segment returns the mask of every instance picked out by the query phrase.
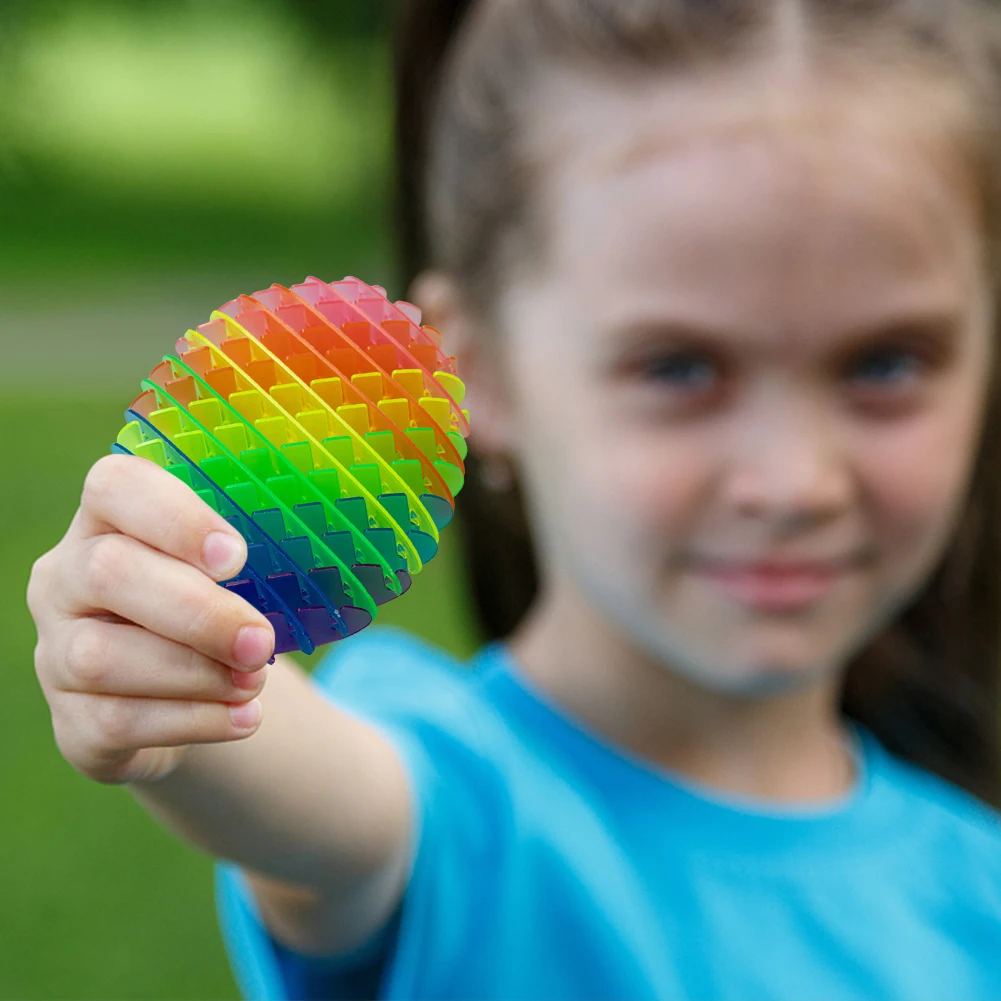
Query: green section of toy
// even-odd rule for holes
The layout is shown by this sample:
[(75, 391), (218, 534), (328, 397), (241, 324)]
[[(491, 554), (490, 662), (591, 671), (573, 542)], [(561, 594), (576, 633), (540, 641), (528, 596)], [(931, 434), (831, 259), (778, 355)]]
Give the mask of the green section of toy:
[(334, 566), (340, 572), (346, 601), (376, 616), (376, 605), (368, 591), (350, 568), (272, 488), (283, 489), (279, 476), (267, 483), (242, 464), (234, 454), (162, 387), (148, 379), (142, 382), (142, 387), (153, 392), (160, 406), (145, 415), (151, 424), (163, 433), (211, 479), (229, 495), (301, 566), (310, 569)]
[(345, 562), (378, 565), (382, 570), (386, 587), (400, 594), (400, 582), (393, 571), (406, 568), (405, 560), (397, 554), (394, 535), (388, 529), (370, 528), (364, 523), (353, 497), (342, 497), (337, 469), (303, 471), (305, 443), (286, 443), (278, 448), (180, 359), (169, 355), (164, 358), (176, 373), (184, 372), (194, 380), (200, 395), (188, 405), (188, 411), (239, 459), (240, 463), (253, 471), (279, 493), (282, 498)]

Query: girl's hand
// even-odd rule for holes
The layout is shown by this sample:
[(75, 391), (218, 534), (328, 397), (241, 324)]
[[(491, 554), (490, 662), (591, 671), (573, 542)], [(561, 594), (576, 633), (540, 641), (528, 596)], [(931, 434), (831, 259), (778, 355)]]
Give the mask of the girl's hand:
[(38, 629), (35, 670), (51, 710), (54, 735), (60, 751), (74, 768), (98, 782), (115, 783), (162, 778), (176, 767), (187, 745), (238, 740), (254, 732), (259, 722), (260, 704), (254, 697), (261, 691), (275, 636), (269, 622), (247, 602), (216, 583), (237, 574), (246, 561), (246, 545), (240, 534), (185, 485), (150, 461), (113, 454), (98, 461), (86, 477), (81, 504), (63, 540), (34, 564), (28, 588), (28, 604)]

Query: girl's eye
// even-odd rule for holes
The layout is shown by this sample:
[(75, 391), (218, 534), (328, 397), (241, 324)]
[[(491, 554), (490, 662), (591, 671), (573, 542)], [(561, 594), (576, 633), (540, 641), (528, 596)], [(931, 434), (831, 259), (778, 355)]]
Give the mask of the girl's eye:
[(852, 382), (866, 389), (897, 389), (911, 382), (922, 370), (922, 360), (914, 351), (900, 348), (886, 348), (870, 352), (850, 367), (849, 377)]
[(715, 387), (720, 377), (719, 365), (707, 355), (691, 351), (680, 351), (653, 359), (643, 366), (643, 373), (646, 378), (687, 393), (706, 391)]

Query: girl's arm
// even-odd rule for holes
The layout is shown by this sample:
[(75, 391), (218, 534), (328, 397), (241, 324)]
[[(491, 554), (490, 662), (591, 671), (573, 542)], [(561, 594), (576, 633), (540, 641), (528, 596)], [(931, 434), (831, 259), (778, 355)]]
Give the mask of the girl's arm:
[[(290, 660), (276, 660), (265, 683), (264, 667), (274, 646), (273, 629), (257, 608), (215, 583), (239, 573), (248, 555), (241, 535), (185, 485), (150, 461), (108, 455), (87, 476), (80, 507), (63, 540), (34, 564), (27, 599), (38, 630), (35, 669), (51, 711), (54, 735), (60, 751), (77, 770), (98, 782), (127, 784), (154, 816), (199, 848), (245, 866), (271, 931), (289, 946), (314, 954), (351, 951), (388, 919), (401, 896), (405, 877), (410, 810), (402, 766), (388, 742), (373, 728), (334, 707)], [(259, 721), (251, 710), (256, 696), (264, 709)]]
[(289, 658), (277, 657), (262, 693), (263, 717), (258, 731), (239, 743), (192, 746), (176, 769), (163, 780), (130, 784), (137, 799), (163, 824), (203, 850), (242, 865), (269, 930), (286, 945), (306, 954), (328, 955), (353, 951), (389, 919), (401, 896), (406, 877), (409, 811), (404, 773), (396, 752), (374, 728), (337, 708), (310, 683), (305, 673)]

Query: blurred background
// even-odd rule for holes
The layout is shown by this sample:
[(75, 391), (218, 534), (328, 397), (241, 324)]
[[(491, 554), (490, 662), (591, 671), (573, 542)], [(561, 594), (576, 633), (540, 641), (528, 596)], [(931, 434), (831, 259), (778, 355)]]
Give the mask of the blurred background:
[[(52, 741), (48, 710), (32, 670), (34, 630), (23, 599), (31, 562), (60, 539), (75, 509), (86, 469), (110, 447), (142, 379), (185, 330), (205, 321), (214, 308), (239, 294), (316, 275), (330, 281), (351, 273), (402, 297), (392, 262), (388, 35), (393, 0), (121, 0), (4, 0), (0, 12), (0, 348), (0, 512), (2, 516), (0, 630), (5, 642), (0, 720), (0, 788), (5, 796), (0, 839), (0, 999), (180, 999), (237, 998), (215, 922), (210, 861), (154, 825), (121, 788), (91, 784), (66, 765)], [(464, 656), (475, 647), (454, 538), (445, 532), (441, 551), (407, 595), (380, 610), (380, 620), (413, 630)]]

